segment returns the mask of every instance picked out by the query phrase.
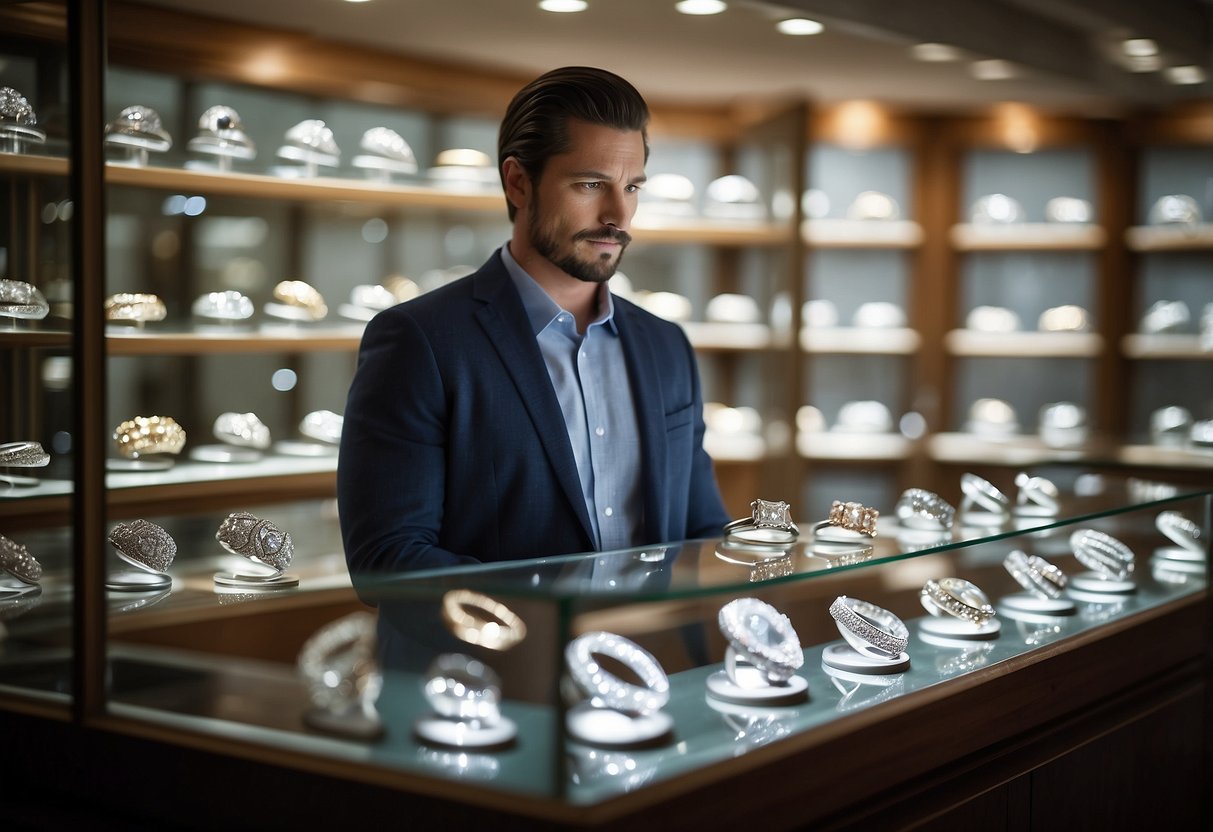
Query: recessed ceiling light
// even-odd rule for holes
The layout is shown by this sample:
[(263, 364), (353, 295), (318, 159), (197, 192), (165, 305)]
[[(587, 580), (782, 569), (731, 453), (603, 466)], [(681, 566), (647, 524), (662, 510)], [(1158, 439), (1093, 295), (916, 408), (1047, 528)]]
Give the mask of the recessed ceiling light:
[(360, 3), (369, 2), (369, 0), (346, 0), (346, 2), (351, 3)]
[(723, 12), (727, 9), (727, 4), (721, 0), (681, 0), (675, 4), (676, 10), (681, 13), (689, 15), (714, 15)]
[(588, 6), (587, 0), (539, 0), (538, 6), (542, 10), (557, 13), (572, 13), (584, 11)]
[(1154, 40), (1147, 38), (1135, 38), (1125, 40), (1122, 45), (1123, 51), (1127, 56), (1136, 58), (1153, 56), (1158, 54), (1158, 47)]
[(918, 43), (911, 48), (911, 56), (918, 60), (928, 62), (948, 62), (960, 60), (962, 56), (961, 51), (957, 48), (943, 43)]
[(797, 36), (805, 36), (818, 34), (824, 30), (824, 26), (817, 21), (805, 18), (793, 18), (780, 21), (776, 24), (777, 30), (783, 34)]
[(1173, 84), (1186, 85), (1204, 83), (1207, 79), (1207, 74), (1201, 67), (1194, 65), (1187, 65), (1167, 68), (1163, 72), (1165, 79)]
[(1016, 73), (1015, 69), (1010, 62), (999, 59), (988, 59), (973, 62), (970, 67), (970, 72), (974, 78), (985, 81), (992, 80), (1005, 80), (1015, 77)]

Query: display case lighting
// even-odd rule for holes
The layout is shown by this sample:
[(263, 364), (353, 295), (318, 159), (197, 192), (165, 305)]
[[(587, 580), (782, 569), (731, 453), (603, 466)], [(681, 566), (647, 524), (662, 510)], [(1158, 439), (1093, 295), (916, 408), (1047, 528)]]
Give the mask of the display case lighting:
[(1168, 82), (1178, 85), (1191, 85), (1203, 83), (1207, 80), (1207, 75), (1204, 69), (1195, 65), (1186, 65), (1167, 68), (1163, 74)]
[(727, 4), (721, 0), (681, 0), (675, 4), (676, 10), (682, 14), (693, 15), (714, 15), (724, 12), (727, 8)]
[(777, 30), (783, 34), (795, 36), (805, 36), (818, 34), (824, 30), (824, 26), (820, 22), (805, 18), (793, 18), (780, 21), (776, 24)]
[(1148, 57), (1157, 55), (1159, 50), (1156, 43), (1153, 39), (1145, 38), (1131, 38), (1124, 41), (1122, 45), (1123, 50), (1126, 55), (1132, 58)]
[(999, 59), (976, 60), (971, 64), (970, 71), (974, 78), (985, 81), (1004, 80), (1015, 77), (1016, 72), (1012, 64), (1007, 61)]
[(960, 60), (962, 56), (961, 50), (948, 44), (929, 42), (914, 44), (911, 48), (911, 56), (917, 60), (928, 62), (951, 62)]
[(574, 13), (583, 11), (588, 8), (588, 2), (585, 0), (539, 0), (538, 7), (542, 10), (554, 13)]

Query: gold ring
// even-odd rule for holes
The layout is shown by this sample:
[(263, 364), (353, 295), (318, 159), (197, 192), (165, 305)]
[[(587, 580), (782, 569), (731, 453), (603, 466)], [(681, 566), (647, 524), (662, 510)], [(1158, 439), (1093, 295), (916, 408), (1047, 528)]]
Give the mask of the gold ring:
[(443, 598), (442, 607), (444, 620), (452, 632), (464, 642), (503, 652), (525, 639), (526, 626), (520, 617), (505, 605), (481, 593), (463, 589), (448, 591)]
[(105, 316), (108, 321), (142, 323), (164, 320), (167, 314), (166, 306), (157, 295), (148, 293), (118, 293), (107, 298), (104, 304)]
[(276, 300), (289, 306), (304, 310), (312, 320), (318, 321), (324, 318), (329, 311), (321, 293), (305, 281), (289, 280), (278, 282), (273, 291), (273, 295)]
[(121, 455), (130, 459), (137, 459), (148, 454), (179, 454), (186, 443), (186, 433), (173, 418), (156, 416), (146, 417), (138, 416), (121, 423), (114, 429), (113, 438)]
[(871, 537), (877, 536), (877, 528), (876, 523), (879, 516), (879, 511), (875, 509), (866, 507), (858, 502), (844, 502), (835, 500), (832, 504), (828, 517), (824, 524), (817, 524), (834, 526)]

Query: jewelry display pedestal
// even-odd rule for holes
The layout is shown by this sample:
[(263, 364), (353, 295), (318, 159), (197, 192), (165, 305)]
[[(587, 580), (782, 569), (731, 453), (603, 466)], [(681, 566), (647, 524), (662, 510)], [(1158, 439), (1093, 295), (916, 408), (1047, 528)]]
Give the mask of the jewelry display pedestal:
[(705, 680), (709, 696), (723, 701), (742, 705), (751, 704), (763, 706), (790, 705), (806, 700), (809, 687), (807, 679), (799, 675), (794, 675), (784, 684), (772, 684), (766, 681), (759, 670), (751, 666), (741, 666), (736, 669), (736, 681), (724, 670), (714, 672)]
[(253, 448), (214, 444), (198, 446), (190, 450), (189, 456), (193, 461), (229, 464), (246, 464), (259, 461), (264, 457), (263, 453)]
[(172, 587), (172, 579), (169, 574), (140, 569), (132, 569), (112, 573), (107, 576), (104, 587), (108, 590), (119, 592), (159, 592)]
[(975, 641), (993, 640), (998, 638), (1002, 628), (1001, 622), (994, 618), (978, 626), (970, 622), (955, 618), (933, 617), (921, 620), (919, 628), (922, 632), (938, 638), (952, 640)]
[(1065, 616), (1074, 614), (1077, 610), (1074, 602), (1064, 597), (1053, 599), (1042, 598), (1025, 592), (1005, 596), (998, 602), (1001, 606), (1013, 611), (1046, 616)]
[(663, 711), (658, 711), (648, 714), (629, 714), (613, 709), (596, 707), (585, 701), (569, 709), (566, 715), (566, 727), (571, 739), (592, 746), (602, 748), (635, 748), (662, 744), (672, 736), (674, 722), (672, 717)]
[(428, 715), (417, 720), (414, 724), (414, 731), (418, 738), (427, 743), (454, 748), (499, 748), (511, 744), (517, 736), (517, 726), (513, 721), (503, 716), (496, 721), (487, 725), (480, 721), (451, 719), (435, 715)]
[(297, 587), (299, 583), (298, 575), (280, 574), (265, 576), (257, 576), (232, 572), (228, 573), (220, 572), (213, 576), (214, 586), (229, 589), (239, 589), (247, 591), (272, 591)]
[(1070, 577), (1068, 592), (1078, 591), (1084, 593), (1107, 594), (1130, 594), (1136, 592), (1138, 586), (1132, 579), (1118, 579), (1110, 578), (1095, 572), (1084, 572)]
[(864, 675), (884, 675), (900, 673), (910, 669), (910, 656), (904, 651), (898, 656), (885, 659), (861, 654), (848, 645), (839, 643), (827, 646), (823, 651), (822, 660), (823, 665), (842, 671)]

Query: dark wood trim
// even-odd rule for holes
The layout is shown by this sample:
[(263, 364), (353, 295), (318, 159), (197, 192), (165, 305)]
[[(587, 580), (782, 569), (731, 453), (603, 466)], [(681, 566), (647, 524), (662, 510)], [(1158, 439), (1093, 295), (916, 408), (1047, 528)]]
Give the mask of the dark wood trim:
[(1106, 231), (1106, 242), (1097, 259), (1095, 317), (1106, 347), (1095, 364), (1093, 424), (1099, 431), (1122, 437), (1127, 436), (1131, 395), (1127, 382), (1131, 375), (1128, 361), (1120, 347), (1124, 336), (1134, 331), (1134, 294), (1140, 283), (1134, 279), (1140, 258), (1129, 251), (1126, 245), (1126, 230), (1132, 225), (1138, 180), (1138, 158), (1125, 143), (1123, 125), (1117, 122), (1105, 122), (1099, 125), (1105, 135), (1095, 146), (1096, 181), (1099, 221)]

